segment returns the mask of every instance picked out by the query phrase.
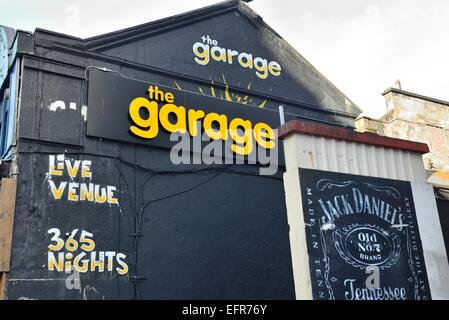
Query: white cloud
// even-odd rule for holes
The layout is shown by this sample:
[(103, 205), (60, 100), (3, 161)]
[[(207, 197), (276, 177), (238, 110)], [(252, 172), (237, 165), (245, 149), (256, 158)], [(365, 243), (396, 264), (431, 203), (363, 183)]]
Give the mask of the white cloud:
[[(254, 2), (253, 7), (282, 35), (328, 78), (370, 115), (378, 116), (385, 112), (385, 103), (380, 93), (389, 86), (393, 86), (396, 79), (401, 79), (403, 89), (449, 101), (449, 62), (449, 42), (446, 32), (449, 28), (449, 2), (442, 0), (425, 1), (421, 0), (369, 1), (360, 0), (356, 2), (350, 1), (327, 2), (327, 8), (322, 11), (320, 7), (311, 7), (303, 11), (301, 2), (291, 6), (287, 18), (281, 19), (279, 16), (271, 21), (269, 14), (273, 9), (266, 10), (269, 5), (268, 1), (260, 0)], [(344, 4), (352, 6), (352, 10), (341, 8)], [(329, 16), (329, 8), (335, 12)]]

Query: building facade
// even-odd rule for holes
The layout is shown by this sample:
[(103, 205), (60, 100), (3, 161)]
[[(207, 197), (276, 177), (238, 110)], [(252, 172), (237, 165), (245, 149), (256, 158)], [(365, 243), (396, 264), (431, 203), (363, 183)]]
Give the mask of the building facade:
[[(253, 125), (261, 121), (276, 129), (280, 125), (279, 106), (283, 108), (286, 119), (293, 117), (350, 127), (361, 110), (289, 45), (242, 1), (227, 1), (210, 7), (88, 39), (82, 39), (37, 28), (33, 33), (3, 28), (2, 47), (2, 103), (2, 172), (4, 178), (16, 181), (17, 197), (5, 196), (4, 201), (14, 199), (14, 207), (2, 225), (11, 227), (2, 231), (2, 285), (5, 299), (295, 299), (282, 176), (282, 158), (277, 175), (260, 176), (257, 163), (235, 166), (196, 164), (175, 165), (171, 160), (168, 136), (161, 126), (161, 138), (150, 142), (135, 136), (109, 136), (124, 124), (116, 119), (127, 119), (128, 104), (117, 103), (129, 97), (148, 96), (149, 85), (158, 88), (157, 99), (163, 99), (200, 113), (221, 113), (230, 119), (248, 119)], [(137, 113), (137, 122), (141, 125), (149, 114)]]
[[(1, 294), (7, 299), (298, 299), (292, 262), (291, 237), (283, 179), (286, 166), (283, 143), (276, 138), (276, 129), (289, 120), (320, 124), (324, 130), (371, 139), (369, 134), (353, 133), (354, 122), (361, 110), (329, 81), (242, 1), (231, 0), (176, 16), (86, 39), (41, 29), (30, 32), (1, 28), (1, 168), (0, 206), (5, 214), (0, 215), (0, 266)], [(406, 248), (406, 232), (401, 230), (402, 247), (383, 236), (385, 248), (393, 248), (397, 270), (418, 262), (420, 270), (425, 270), (419, 235), (415, 230), (416, 262)], [(308, 150), (298, 153), (301, 158), (330, 160), (319, 133)], [(431, 298), (424, 273), (421, 288), (391, 298)], [(384, 198), (392, 196), (399, 209), (388, 206), (389, 215), (405, 209), (394, 193), (375, 188), (368, 191)], [(357, 149), (348, 144), (348, 149), (334, 149), (337, 162), (342, 159), (340, 151), (350, 156), (344, 166), (356, 164)], [(403, 185), (408, 196), (413, 174), (401, 176), (399, 172), (393, 185)], [(386, 178), (389, 167), (385, 165), (378, 176), (367, 171), (340, 170), (344, 173)], [(393, 148), (411, 144), (391, 138), (384, 160), (397, 153)], [(414, 160), (428, 146), (411, 142)], [(267, 175), (260, 172), (273, 167), (277, 170)], [(361, 184), (368, 177), (357, 177)]]

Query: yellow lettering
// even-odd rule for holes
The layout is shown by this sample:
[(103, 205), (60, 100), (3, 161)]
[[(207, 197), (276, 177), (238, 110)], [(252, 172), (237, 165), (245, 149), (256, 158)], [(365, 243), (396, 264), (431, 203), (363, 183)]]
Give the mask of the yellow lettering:
[(204, 118), (205, 114), (204, 111), (200, 110), (195, 110), (191, 109), (188, 111), (189, 125), (189, 131), (190, 135), (194, 137), (198, 135), (197, 121), (203, 118)]
[[(229, 130), (231, 137), (235, 143), (231, 145), (231, 149), (236, 153), (242, 155), (247, 155), (251, 153), (253, 149), (252, 130), (252, 123), (248, 120), (244, 120), (240, 118), (236, 118), (231, 121)], [(239, 135), (239, 128), (243, 128), (243, 135)], [(244, 145), (240, 147), (238, 144)]]
[(262, 79), (266, 79), (268, 76), (268, 63), (266, 59), (263, 59), (258, 57), (254, 59), (254, 64), (256, 71), (257, 69), (256, 74), (257, 76)]
[[(165, 130), (169, 132), (189, 133), (193, 138), (200, 133), (201, 127), (196, 124), (202, 120), (205, 133), (212, 139), (217, 140), (228, 140), (229, 133), (234, 142), (231, 146), (233, 152), (242, 155), (249, 155), (253, 150), (255, 143), (266, 149), (272, 149), (276, 146), (274, 130), (267, 123), (257, 123), (253, 130), (251, 121), (237, 118), (231, 120), (228, 127), (228, 119), (226, 115), (212, 112), (207, 114), (202, 110), (197, 110), (191, 109), (187, 111), (185, 107), (170, 103), (165, 104), (158, 110), (158, 106), (156, 102), (143, 98), (135, 98), (130, 106), (130, 113), (131, 117), (137, 126), (148, 129), (144, 130), (131, 125), (131, 131), (140, 137), (153, 138), (157, 136), (159, 129), (159, 125)], [(101, 203), (107, 202), (117, 204), (118, 200), (114, 195), (115, 188), (109, 187), (107, 191), (103, 189), (99, 193), (99, 187), (95, 185), (95, 201)], [(268, 72), (266, 60), (258, 58), (256, 65), (260, 76), (266, 77)], [(80, 195), (80, 199), (92, 201), (92, 193), (91, 186), (88, 190), (85, 185), (81, 185)], [(82, 175), (91, 176), (89, 164), (82, 163)], [(76, 174), (76, 168), (77, 164), (73, 166), (68, 167), (70, 174)], [(148, 113), (148, 117), (140, 115), (139, 110), (144, 107)], [(170, 93), (165, 93), (165, 99), (170, 100), (175, 97)], [(71, 193), (68, 198), (75, 199), (75, 195)]]
[[(150, 139), (156, 137), (158, 133), (158, 106), (157, 102), (153, 101), (150, 102), (149, 100), (145, 98), (140, 97), (135, 99), (130, 103), (129, 112), (130, 116), (132, 120), (137, 126), (131, 126), (130, 129), (132, 133), (139, 137)], [(144, 118), (141, 116), (140, 111), (143, 107), (148, 113), (148, 117)]]
[(55, 253), (53, 252), (48, 252), (48, 270), (50, 271), (54, 271), (55, 267), (58, 272), (62, 272), (64, 269), (64, 253), (60, 252), (59, 254), (58, 252), (58, 259), (55, 258)]
[(107, 186), (108, 203), (113, 204), (118, 204), (118, 202), (117, 198), (114, 197), (114, 192), (116, 189), (116, 187), (111, 186)]
[(169, 103), (173, 103), (174, 101), (174, 95), (172, 93), (168, 92), (166, 93), (165, 94), (165, 101)]
[(193, 51), (196, 57), (194, 58), (195, 62), (196, 62), (201, 65), (206, 65), (208, 64), (210, 59), (209, 50), (209, 45), (201, 43), (202, 42), (196, 42), (193, 47)]
[(78, 201), (79, 197), (76, 193), (75, 187), (76, 188), (80, 187), (78, 183), (69, 183), (68, 194), (68, 200), (71, 201)]
[(94, 272), (97, 267), (99, 272), (103, 272), (105, 263), (104, 262), (104, 252), (99, 251), (99, 259), (97, 262), (96, 257), (96, 253), (98, 253), (94, 251), (92, 252), (91, 253), (90, 266), (90, 270)]
[(107, 258), (107, 269), (108, 271), (112, 271), (113, 269), (113, 264), (114, 258), (116, 254), (116, 252), (112, 251), (107, 251), (106, 250), (105, 255)]
[[(75, 257), (73, 265), (74, 265), (75, 270), (81, 273), (85, 273), (87, 272), (89, 267), (89, 263), (88, 260), (80, 260), (87, 255), (86, 254), (85, 252), (82, 252)], [(81, 261), (81, 266), (80, 264)]]
[[(249, 68), (252, 69), (253, 67), (253, 59), (251, 54), (245, 53), (243, 52), (238, 55), (238, 61), (241, 66), (245, 68)], [(242, 60), (245, 59), (246, 61)]]
[(229, 49), (227, 50), (228, 58), (228, 63), (231, 64), (233, 63), (233, 56), (237, 56), (238, 55), (238, 51), (233, 50)]
[[(204, 119), (204, 129), (207, 135), (212, 139), (217, 140), (219, 139), (226, 140), (228, 139), (227, 124), (227, 117), (224, 115), (220, 115), (216, 113), (209, 113)], [(213, 129), (211, 125), (215, 122), (219, 124), (219, 126), (218, 130)]]
[[(50, 175), (61, 176), (63, 174), (62, 171), (63, 170), (58, 170), (55, 168), (55, 157), (54, 155), (50, 155), (49, 158), (49, 173)], [(59, 167), (59, 162), (58, 164), (58, 169), (59, 169), (60, 165)]]
[(101, 204), (106, 202), (107, 198), (107, 193), (105, 188), (101, 188), (101, 195), (100, 192), (100, 185), (95, 185), (95, 200), (96, 202)]
[(69, 176), (73, 178), (76, 177), (77, 174), (79, 170), (80, 165), (80, 161), (78, 160), (75, 161), (73, 167), (70, 160), (65, 160), (66, 165)]
[(57, 188), (52, 180), (48, 180), (52, 194), (53, 194), (54, 199), (58, 200), (61, 199), (63, 193), (67, 184), (67, 182), (61, 182), (58, 188)]
[[(221, 48), (217, 46), (215, 46), (211, 48), (211, 54), (212, 58), (216, 61), (221, 61), (226, 62), (226, 49)], [(217, 54), (218, 52), (218, 56)]]
[(253, 57), (252, 53), (240, 52), (235, 50), (222, 48), (218, 46), (218, 42), (214, 40), (206, 43), (206, 41), (203, 37), (203, 42), (197, 42), (193, 44), (194, 61), (201, 65), (207, 65), (211, 59), (218, 62), (222, 62), (230, 64), (234, 64), (235, 57), (241, 67), (251, 69), (255, 68), (257, 77), (262, 79), (266, 79), (270, 73), (274, 76), (280, 76), (281, 72), (281, 67), (279, 63), (275, 61), (270, 61), (269, 64), (267, 60), (260, 57)]
[(275, 147), (275, 133), (274, 131), (268, 124), (264, 123), (259, 123), (255, 125), (254, 130), (255, 134), (255, 138), (258, 144), (262, 147), (266, 149), (271, 149)]
[(278, 62), (272, 61), (271, 60), (268, 67), (271, 74), (275, 76), (279, 76), (281, 73), (281, 67)]
[[(182, 134), (186, 132), (186, 111), (183, 106), (179, 106), (179, 107), (174, 104), (165, 104), (160, 110), (159, 116), (161, 125), (169, 132), (179, 132)], [(176, 115), (176, 122), (174, 123), (170, 122), (169, 117), (170, 113)]]
[(49, 168), (49, 174), (52, 175), (61, 176), (62, 174), (62, 170), (56, 170), (54, 165), (50, 165)]
[(85, 178), (91, 178), (92, 176), (92, 172), (91, 174), (90, 167), (92, 162), (88, 160), (84, 160), (82, 163), (82, 177)]
[(126, 257), (127, 256), (121, 253), (118, 253), (116, 256), (117, 262), (119, 265), (120, 266), (116, 268), (116, 271), (121, 275), (127, 274), (128, 272), (128, 265), (123, 261)]
[(81, 201), (85, 201), (86, 199), (91, 202), (94, 200), (94, 185), (91, 183), (90, 182), (88, 186), (86, 185), (88, 184), (82, 183), (80, 185), (80, 199)]
[(65, 270), (67, 271), (71, 270), (72, 264), (71, 259), (73, 258), (73, 254), (71, 253), (67, 253), (66, 256), (65, 266)]

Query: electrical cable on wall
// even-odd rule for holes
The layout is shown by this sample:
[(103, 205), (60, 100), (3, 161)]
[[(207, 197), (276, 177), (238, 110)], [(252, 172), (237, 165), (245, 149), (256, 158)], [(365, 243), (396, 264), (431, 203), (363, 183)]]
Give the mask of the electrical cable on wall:
[[(130, 278), (134, 288), (134, 299), (140, 299), (139, 281), (147, 280), (138, 274), (138, 264), (139, 240), (142, 236), (141, 231), (143, 218), (148, 207), (152, 204), (178, 196), (194, 190), (201, 186), (206, 184), (224, 173), (262, 177), (269, 179), (282, 180), (282, 177), (276, 176), (264, 176), (245, 170), (235, 170), (236, 164), (228, 164), (178, 170), (157, 170), (143, 166), (138, 163), (116, 156), (79, 151), (70, 151), (64, 150), (61, 154), (82, 157), (94, 157), (111, 159), (119, 175), (119, 180), (124, 182), (131, 209), (133, 211), (134, 227), (134, 233), (129, 236), (134, 238), (133, 244), (134, 246), (134, 252), (133, 274)], [(194, 174), (199, 174), (201, 173), (211, 173), (212, 175), (187, 188), (158, 198), (143, 202), (143, 193), (145, 185), (151, 178), (158, 176)], [(144, 171), (140, 184), (136, 188), (141, 191), (140, 198), (136, 200), (136, 195), (131, 191), (130, 185), (119, 165), (123, 164), (135, 170), (133, 175), (138, 176), (137, 171)], [(49, 155), (57, 153), (53, 150), (49, 151), (38, 150), (34, 151), (19, 151), (16, 152), (20, 154), (43, 155)], [(136, 206), (138, 200), (140, 200), (141, 204), (139, 210)], [(122, 194), (121, 186), (118, 191)], [(48, 145), (48, 143), (40, 143), (43, 145)], [(25, 141), (30, 139), (21, 139)]]
[[(171, 194), (142, 203), (140, 210), (134, 210), (134, 234), (132, 235), (134, 238), (134, 261), (133, 265), (134, 275), (132, 276), (132, 280), (134, 287), (134, 299), (140, 299), (140, 291), (137, 283), (146, 279), (138, 275), (138, 255), (139, 239), (143, 236), (141, 232), (143, 216), (146, 208), (151, 204), (160, 201), (172, 198), (191, 191), (209, 182), (224, 172), (230, 165), (226, 165), (220, 168), (215, 167), (209, 168), (192, 169), (175, 171), (147, 171), (139, 187), (141, 191), (142, 202), (143, 202), (143, 190), (146, 183), (150, 178), (159, 174), (189, 174), (203, 172), (216, 172), (212, 176), (188, 188)], [(114, 161), (115, 166), (119, 172), (121, 178), (129, 188), (129, 184), (117, 163)]]
[[(311, 121), (328, 124), (334, 126), (354, 129), (354, 126), (349, 125), (345, 124), (341, 124), (336, 121), (334, 122), (316, 118), (313, 118), (306, 116), (287, 112), (286, 113), (282, 107), (282, 116), (280, 110), (266, 108), (265, 110), (277, 113), (279, 118), (288, 115), (295, 118), (303, 119), (307, 121)], [(105, 67), (101, 67), (90, 65), (85, 68), (84, 73), (84, 77), (88, 82), (88, 69), (95, 69), (104, 72), (116, 73), (121, 77), (125, 79), (137, 81), (142, 83), (151, 84), (147, 81), (127, 76), (116, 70), (112, 70)], [(314, 106), (317, 110), (322, 111), (326, 111), (333, 115), (336, 120), (337, 118), (337, 111), (333, 109), (324, 109), (317, 106)], [(263, 96), (267, 99), (275, 100), (279, 98), (264, 94)], [(260, 109), (260, 106), (254, 106), (249, 104), (245, 104), (245, 107), (248, 107), (256, 109)], [(187, 90), (181, 90), (183, 91), (192, 93), (196, 94), (198, 93)], [(219, 83), (214, 83), (217, 85)]]

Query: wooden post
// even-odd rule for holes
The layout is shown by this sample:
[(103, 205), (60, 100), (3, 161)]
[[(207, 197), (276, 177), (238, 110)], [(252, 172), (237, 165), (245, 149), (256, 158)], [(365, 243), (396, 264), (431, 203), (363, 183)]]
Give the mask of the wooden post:
[(11, 248), (12, 240), (15, 205), (16, 199), (17, 179), (2, 178), (0, 188), (0, 300), (4, 300), (4, 295), (6, 284), (7, 273), (10, 269)]
[(11, 249), (14, 216), (16, 196), (16, 189), (17, 183), (16, 179), (3, 178), (1, 181), (0, 194), (0, 272), (9, 272), (10, 267)]
[(4, 296), (6, 284), (6, 278), (7, 274), (5, 273), (0, 272), (0, 300), (4, 300)]

